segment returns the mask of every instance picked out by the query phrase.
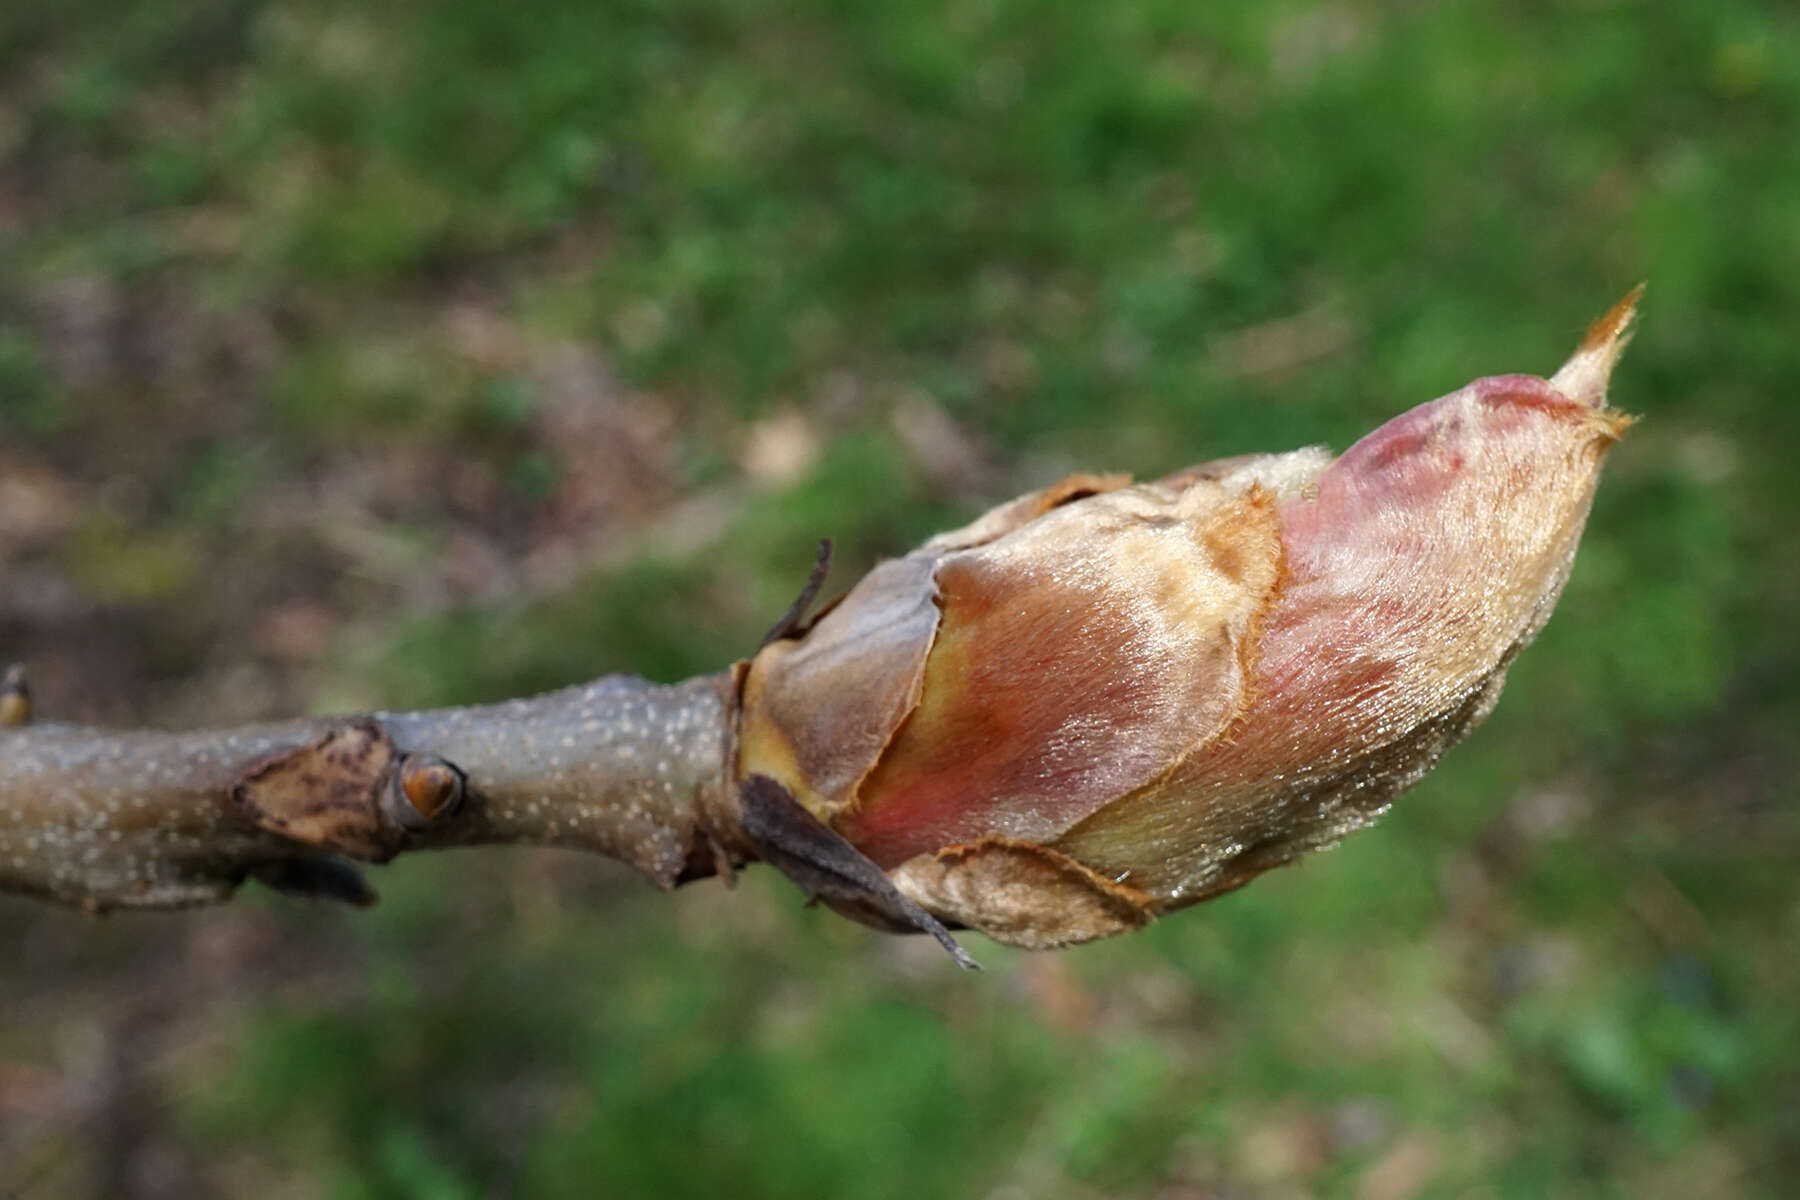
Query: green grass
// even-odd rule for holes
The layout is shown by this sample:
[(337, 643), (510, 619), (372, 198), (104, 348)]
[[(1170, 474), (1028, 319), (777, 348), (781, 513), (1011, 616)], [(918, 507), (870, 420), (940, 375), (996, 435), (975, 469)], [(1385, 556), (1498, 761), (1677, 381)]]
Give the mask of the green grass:
[[(1160, 1194), (1602, 1196), (1779, 1195), (1800, 1167), (1800, 971), (1794, 954), (1800, 644), (1800, 350), (1800, 18), (1763, 3), (1406, 5), (1012, 2), (865, 6), (696, 0), (541, 8), (462, 0), (377, 5), (149, 1), (16, 6), (0, 18), (0, 164), (24, 215), (0, 228), (0, 439), (78, 469), (140, 478), (143, 528), (93, 523), (63, 550), (87, 591), (146, 606), (193, 589), (202, 540), (259, 488), (369, 449), (424, 446), (492, 473), (502, 520), (538, 520), (571, 484), (530, 424), (545, 402), (521, 362), (462, 352), (439, 320), (447, 297), (477, 295), (533, 344), (589, 346), (641, 403), (677, 414), (670, 469), (678, 492), (736, 486), (736, 445), (750, 422), (795, 407), (823, 439), (812, 465), (772, 489), (740, 491), (728, 531), (698, 551), (649, 547), (525, 600), (479, 599), (365, 625), (331, 652), (329, 689), (394, 705), (480, 700), (623, 668), (667, 680), (729, 662), (787, 602), (820, 535), (835, 534), (849, 572), (971, 512), (981, 498), (1079, 466), (1157, 472), (1206, 456), (1349, 440), (1387, 415), (1485, 373), (1552, 370), (1590, 319), (1641, 278), (1652, 286), (1615, 394), (1644, 420), (1614, 455), (1562, 610), (1519, 665), (1495, 719), (1370, 834), (1139, 936), (1042, 961), (980, 945), (981, 978), (809, 911), (774, 879), (665, 898), (566, 866), (551, 909), (532, 910), (511, 868), (406, 862), (386, 872), (386, 905), (352, 918), (278, 910), (281, 928), (319, 944), (349, 982), (327, 998), (261, 991), (243, 1004), (229, 1055), (178, 1076), (169, 1139), (200, 1157), (236, 1154), (321, 1195), (1155, 1196)], [(187, 408), (207, 366), (60, 376), (36, 298), (98, 278), (160, 320), (216, 330), (252, 314), (268, 346), (224, 408)], [(995, 469), (981, 489), (937, 483), (889, 419), (920, 393), (962, 428)], [(451, 520), (421, 500), (393, 522), (420, 562), (444, 551)], [(117, 431), (130, 421), (199, 430), (162, 458)], [(1571, 797), (1553, 828), (1527, 821), (1547, 792)]]

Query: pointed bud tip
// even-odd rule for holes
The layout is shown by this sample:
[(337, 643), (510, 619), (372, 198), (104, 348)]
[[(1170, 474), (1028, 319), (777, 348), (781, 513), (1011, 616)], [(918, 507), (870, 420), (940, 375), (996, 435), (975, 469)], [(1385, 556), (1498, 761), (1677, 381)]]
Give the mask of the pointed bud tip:
[(1556, 390), (1578, 403), (1597, 409), (1605, 408), (1608, 382), (1612, 371), (1629, 340), (1630, 327), (1635, 317), (1638, 303), (1646, 287), (1641, 282), (1591, 326), (1577, 350), (1549, 381)]

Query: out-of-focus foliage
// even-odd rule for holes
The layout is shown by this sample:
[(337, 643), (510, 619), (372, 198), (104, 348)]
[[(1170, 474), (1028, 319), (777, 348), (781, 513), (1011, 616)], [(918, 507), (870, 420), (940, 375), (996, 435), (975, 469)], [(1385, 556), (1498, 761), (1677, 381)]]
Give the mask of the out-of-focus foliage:
[(870, 6), (719, 1), (583, 5), (71, 0), (0, 8), (0, 655), (34, 662), (41, 709), (70, 716), (187, 724), (309, 708), (473, 701), (622, 669), (673, 679), (745, 653), (802, 579), (816, 536), (839, 537), (840, 579), (993, 499), (1079, 467), (1156, 473), (1205, 456), (1346, 441), (1391, 413), (1489, 372), (1553, 370), (1589, 320), (1641, 277), (1652, 287), (1615, 396), (1645, 419), (1614, 454), (1568, 594), (1489, 723), (1372, 833), (1137, 936), (1049, 958), (975, 946), (989, 971), (964, 978), (928, 943), (886, 939), (812, 911), (771, 877), (659, 897), (605, 864), (523, 853), (405, 862), (381, 874), (382, 907), (347, 915), (258, 898), (221, 912), (92, 923), (11, 901), (0, 912), (0, 1192), (49, 1195), (1359, 1196), (1780, 1196), (1800, 1172), (1800, 830), (1792, 781), (1800, 771), (1800, 405), (1800, 14), (1775, 4), (971, 3)]

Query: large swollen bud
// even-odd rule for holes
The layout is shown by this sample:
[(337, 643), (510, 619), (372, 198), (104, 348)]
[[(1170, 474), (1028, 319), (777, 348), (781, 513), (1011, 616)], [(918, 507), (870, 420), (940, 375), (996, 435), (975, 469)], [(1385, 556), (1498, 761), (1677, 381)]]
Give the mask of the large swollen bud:
[(808, 630), (765, 647), (744, 673), (739, 776), (771, 778), (884, 871), (900, 893), (941, 918), (1026, 947), (1070, 944), (1138, 926), (1158, 913), (1214, 895), (1371, 821), (1492, 709), (1510, 660), (1543, 626), (1567, 576), (1605, 452), (1629, 421), (1606, 407), (1606, 384), (1634, 309), (1635, 292), (1595, 325), (1574, 357), (1550, 380), (1520, 375), (1485, 378), (1391, 420), (1335, 459), (1321, 449), (1221, 460), (1145, 485), (1110, 476), (1080, 476), (1019, 499), (872, 571)]

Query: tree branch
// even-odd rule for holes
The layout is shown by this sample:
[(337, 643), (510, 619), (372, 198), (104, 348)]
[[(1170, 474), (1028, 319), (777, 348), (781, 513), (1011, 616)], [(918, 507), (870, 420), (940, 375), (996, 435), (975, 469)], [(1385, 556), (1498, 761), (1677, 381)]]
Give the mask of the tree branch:
[(1606, 452), (1632, 421), (1607, 405), (1608, 380), (1636, 308), (1635, 291), (1603, 316), (1554, 377), (1489, 376), (1393, 418), (1336, 458), (1319, 449), (1222, 459), (1136, 486), (1123, 476), (1078, 475), (1009, 502), (874, 569), (814, 620), (806, 619), (830, 563), (824, 542), (806, 586), (751, 659), (726, 673), (664, 688), (624, 677), (498, 706), (288, 723), (193, 734), (118, 733), (31, 724), (31, 698), (21, 671), (0, 678), (0, 887), (94, 909), (169, 906), (222, 899), (252, 873), (276, 887), (366, 902), (371, 894), (338, 855), (380, 862), (408, 849), (505, 841), (570, 846), (623, 858), (663, 887), (760, 858), (836, 911), (882, 928), (927, 930), (970, 967), (947, 928), (969, 927), (1023, 948), (1053, 948), (1135, 929), (1166, 912), (1222, 893), (1372, 821), (1493, 708), (1510, 662), (1543, 626), (1567, 578)]
[(253, 873), (276, 887), (355, 900), (372, 898), (338, 854), (380, 862), (400, 852), (457, 845), (521, 843), (582, 849), (625, 860), (663, 887), (730, 867), (751, 855), (735, 821), (736, 801), (728, 782), (737, 701), (729, 674), (663, 687), (625, 676), (493, 706), (281, 722), (227, 730), (178, 733), (104, 730), (56, 723), (0, 728), (0, 888), (97, 911), (182, 906), (222, 900)]

